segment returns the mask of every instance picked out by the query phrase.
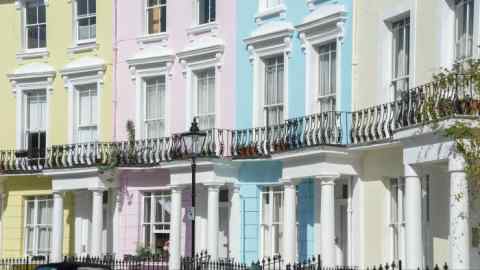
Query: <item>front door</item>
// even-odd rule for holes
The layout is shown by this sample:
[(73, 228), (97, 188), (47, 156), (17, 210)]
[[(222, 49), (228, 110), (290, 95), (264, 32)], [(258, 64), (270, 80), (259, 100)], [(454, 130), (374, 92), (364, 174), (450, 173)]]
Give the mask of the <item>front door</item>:
[(337, 253), (336, 251), (337, 265), (340, 266), (347, 266), (348, 264), (348, 210), (347, 212), (348, 206), (348, 199), (338, 199), (336, 202), (336, 219), (335, 221), (337, 225), (336, 228), (336, 245)]
[(229, 244), (228, 240), (229, 236), (229, 226), (228, 221), (230, 220), (229, 215), (229, 210), (230, 206), (229, 203), (227, 203), (221, 202), (219, 206), (219, 230), (218, 243), (219, 245), (218, 250), (219, 254), (219, 258), (225, 258), (229, 257)]

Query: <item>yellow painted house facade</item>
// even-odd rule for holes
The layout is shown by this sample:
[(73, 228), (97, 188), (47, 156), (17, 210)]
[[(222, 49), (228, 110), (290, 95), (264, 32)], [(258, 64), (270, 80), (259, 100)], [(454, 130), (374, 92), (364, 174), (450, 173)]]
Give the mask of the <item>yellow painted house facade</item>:
[[(41, 170), (45, 167), (39, 164), (49, 146), (77, 143), (92, 140), (111, 141), (112, 133), (112, 63), (112, 10), (111, 1), (71, 0), (67, 1), (37, 0), (9, 0), (0, 2), (0, 23), (6, 27), (2, 28), (3, 37), (2, 42), (0, 73), (8, 76), (0, 76), (0, 98), (1, 102), (0, 113), (4, 115), (0, 135), (0, 148), (5, 149), (24, 149), (16, 152), (17, 156), (25, 155), (36, 157), (26, 167), (37, 169), (39, 173), (14, 175), (5, 174), (0, 177), (1, 188), (3, 192), (1, 226), (2, 244), (0, 250), (0, 257), (19, 257), (29, 255), (44, 255), (49, 252), (52, 239), (52, 214), (54, 186), (52, 182), (55, 177)], [(74, 254), (75, 248), (74, 238), (75, 232), (75, 224), (82, 224), (75, 217), (74, 190), (63, 190), (58, 193), (63, 202), (63, 255)], [(96, 33), (109, 33), (97, 36)]]

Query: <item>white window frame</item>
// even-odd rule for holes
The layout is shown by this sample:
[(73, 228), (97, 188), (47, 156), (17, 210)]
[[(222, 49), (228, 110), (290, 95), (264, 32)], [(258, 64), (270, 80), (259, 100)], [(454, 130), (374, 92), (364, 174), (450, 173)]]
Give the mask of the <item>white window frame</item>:
[[(45, 112), (45, 117), (46, 121), (45, 125), (45, 130), (29, 130), (28, 125), (29, 120), (28, 119), (29, 116), (28, 107), (29, 106), (28, 101), (29, 95), (33, 94), (36, 95), (40, 94), (45, 96), (46, 107), (48, 108), (48, 92), (47, 89), (33, 89), (35, 90), (23, 91), (23, 108), (24, 108), (22, 117), (23, 119), (23, 132), (22, 136), (24, 137), (23, 142), (24, 143), (22, 148), (20, 149), (24, 149), (31, 150), (27, 148), (29, 144), (28, 138), (29, 138), (28, 134), (31, 132), (35, 133), (36, 132), (45, 132), (46, 134), (46, 139), (48, 135), (47, 133), (48, 113), (48, 109)], [(45, 150), (46, 152), (46, 147)]]
[[(162, 211), (162, 218), (160, 222), (155, 222), (156, 207), (155, 200), (157, 198), (168, 198), (171, 205), (171, 192), (168, 190), (156, 190), (154, 191), (146, 191), (142, 192), (142, 203), (141, 220), (141, 224), (142, 240), (146, 247), (153, 251), (155, 251), (155, 242), (154, 235), (157, 233), (167, 234), (170, 235), (170, 229), (171, 215), (170, 217), (170, 221), (166, 222), (164, 215), (165, 210)], [(145, 202), (147, 198), (150, 198), (150, 213), (149, 222), (145, 222)], [(145, 229), (146, 226), (150, 226), (149, 244), (148, 248), (146, 245), (147, 242), (145, 238), (146, 234)], [(156, 225), (165, 226), (164, 229), (156, 230), (155, 227)], [(149, 196), (145, 195), (149, 192)], [(169, 229), (165, 229), (167, 227)]]
[[(33, 52), (38, 51), (45, 51), (47, 48), (48, 44), (47, 40), (48, 36), (47, 21), (47, 1), (43, 0), (23, 0), (22, 15), (23, 13), (22, 20), (22, 29), (21, 34), (22, 32), (24, 42), (23, 47), (25, 51)], [(27, 10), (26, 10), (28, 2), (36, 2), (37, 4), (41, 1), (43, 1), (45, 8), (45, 23), (41, 24), (45, 25), (46, 31), (45, 47), (28, 48), (28, 34), (27, 27), (28, 29), (27, 18)], [(40, 24), (34, 24), (37, 25), (42, 25)]]
[[(46, 228), (52, 230), (53, 216), (53, 197), (47, 195), (45, 196), (36, 196), (26, 197), (24, 200), (24, 236), (24, 252), (25, 256), (33, 256), (40, 255), (49, 256), (52, 247), (51, 242), (48, 244), (50, 248), (46, 252), (42, 253), (38, 250), (39, 243), (39, 232), (38, 232), (40, 228)], [(52, 220), (50, 224), (37, 224), (38, 220), (39, 206), (38, 206), (40, 202), (45, 202), (49, 205), (51, 205), (50, 210), (52, 214)], [(33, 228), (34, 239), (33, 242), (33, 249), (32, 254), (28, 254), (28, 245), (27, 228)], [(28, 207), (29, 202), (34, 202), (34, 214), (33, 216), (34, 224), (27, 224)]]
[[(392, 47), (391, 48), (391, 86), (393, 93), (394, 100), (398, 100), (402, 98), (401, 93), (408, 90), (412, 84), (411, 77), (412, 72), (411, 71), (412, 52), (411, 48), (412, 42), (411, 36), (412, 38), (411, 16), (407, 15), (395, 19), (390, 22), (391, 40)], [(397, 52), (394, 50), (396, 42), (395, 24), (402, 24), (404, 28), (400, 28), (403, 33), (403, 42), (402, 47), (404, 48), (403, 53), (401, 57), (404, 62), (408, 59), (408, 67), (403, 64), (402, 69), (408, 68), (408, 74), (405, 74), (398, 76), (395, 75), (395, 68), (397, 65), (395, 54)], [(400, 84), (406, 81), (407, 87), (406, 89), (400, 90), (400, 96), (396, 89), (396, 85)], [(407, 37), (406, 26), (408, 22), (408, 44), (406, 37)], [(408, 45), (409, 50), (407, 56), (405, 49)]]
[(215, 72), (215, 126), (220, 127), (222, 120), (222, 116), (221, 112), (224, 106), (221, 106), (221, 93), (220, 89), (222, 82), (223, 51), (224, 49), (223, 45), (218, 44), (203, 48), (201, 50), (183, 51), (177, 54), (183, 69), (183, 73), (187, 83), (186, 98), (186, 117), (184, 127), (187, 131), (190, 127), (191, 123), (196, 115), (196, 106), (197, 102), (196, 91), (196, 73), (203, 70), (214, 68)]
[(101, 140), (102, 114), (102, 109), (103, 87), (104, 83), (103, 78), (104, 76), (103, 67), (99, 67), (100, 70), (87, 71), (93, 74), (75, 73), (63, 73), (64, 84), (68, 94), (68, 113), (69, 117), (68, 128), (68, 140), (70, 144), (78, 143), (78, 131), (77, 127), (78, 121), (77, 117), (78, 113), (74, 111), (78, 109), (78, 94), (77, 87), (92, 84), (97, 84), (97, 140)]
[(325, 45), (335, 43), (336, 45), (336, 85), (335, 89), (336, 107), (337, 111), (343, 109), (347, 110), (351, 108), (342, 108), (343, 101), (342, 92), (342, 53), (344, 41), (345, 29), (345, 25), (347, 18), (347, 14), (345, 6), (340, 4), (333, 4), (329, 6), (330, 12), (317, 17), (313, 18), (306, 22), (296, 26), (305, 56), (305, 85), (306, 89), (305, 100), (305, 110), (306, 114), (320, 113), (319, 96), (319, 80), (320, 56), (318, 48)]
[[(161, 4), (150, 7), (148, 5), (148, 1), (150, 0), (145, 0), (144, 5), (144, 20), (145, 18), (144, 25), (144, 32), (146, 36), (149, 36), (162, 34), (167, 32), (167, 28), (168, 24), (167, 20), (168, 18), (168, 0), (165, 0), (165, 4)], [(161, 31), (154, 33), (150, 33), (149, 28), (149, 18), (148, 13), (149, 9), (153, 9), (156, 8), (160, 8), (160, 11), (163, 7), (164, 8), (166, 9), (165, 14), (166, 15), (165, 22), (165, 31), (161, 30), (162, 27), (160, 22), (160, 30)]]
[[(163, 134), (160, 135), (160, 137), (165, 137), (166, 135), (166, 91), (167, 79), (165, 75), (158, 75), (160, 76), (143, 77), (142, 80), (142, 85), (143, 83), (142, 90), (142, 99), (143, 103), (142, 110), (142, 117), (143, 119), (141, 127), (143, 130), (144, 138), (148, 138), (147, 133), (148, 135), (148, 122), (151, 121), (159, 121), (163, 122)], [(164, 102), (163, 107), (165, 110), (160, 118), (147, 119), (147, 99), (146, 101), (147, 93), (147, 81), (153, 79), (158, 79), (162, 78), (162, 76), (164, 81), (163, 84), (163, 91), (164, 91), (163, 95), (165, 98), (159, 102)], [(152, 138), (150, 139), (154, 139), (156, 138)]]
[[(273, 230), (271, 230), (275, 225), (280, 226), (284, 226), (284, 220), (277, 222), (275, 223), (273, 220), (274, 199), (274, 195), (281, 194), (282, 208), (281, 214), (283, 218), (285, 218), (284, 213), (285, 206), (284, 195), (284, 190), (282, 185), (273, 185), (269, 186), (262, 186), (263, 190), (260, 193), (260, 213), (260, 258), (268, 257), (272, 257), (275, 255), (279, 255), (283, 253), (283, 250), (280, 250), (280, 246), (278, 247), (279, 251), (278, 253), (275, 253), (275, 241), (274, 236), (275, 234)], [(263, 194), (268, 194), (270, 202), (269, 205), (269, 215), (268, 219), (267, 224), (263, 224), (263, 214), (265, 210), (263, 208)], [(271, 251), (266, 255), (264, 251), (265, 247), (265, 243), (264, 243), (266, 227), (269, 227), (270, 237), (271, 244), (270, 242)], [(282, 235), (282, 239), (278, 241), (279, 245), (285, 246), (286, 243), (282, 242), (284, 238)]]
[[(148, 78), (165, 76), (165, 112), (164, 117), (165, 121), (164, 123), (165, 127), (164, 132), (165, 136), (169, 136), (171, 132), (170, 127), (171, 95), (171, 85), (172, 75), (171, 71), (173, 66), (174, 59), (174, 55), (165, 54), (154, 59), (147, 59), (143, 58), (139, 59), (132, 58), (127, 60), (130, 68), (132, 82), (135, 86), (135, 109), (136, 138), (143, 139), (147, 138), (145, 133), (144, 120), (145, 111), (144, 98), (145, 91), (144, 90), (144, 81)], [(155, 64), (155, 67), (150, 67)]]
[[(282, 103), (277, 103), (267, 104), (266, 96), (270, 93), (267, 93), (269, 90), (267, 86), (267, 79), (266, 79), (269, 66), (268, 62), (272, 60), (275, 62), (273, 66), (275, 71), (274, 70), (274, 75), (275, 83), (274, 81), (273, 91), (278, 93), (280, 91), (278, 83), (279, 75), (278, 75), (280, 67), (281, 67), (283, 73), (285, 73), (285, 56), (282, 54), (278, 55), (274, 55), (263, 59), (264, 75), (264, 79), (263, 96), (264, 96), (262, 105), (263, 109), (263, 120), (266, 125), (272, 125), (282, 124), (286, 120), (285, 115), (282, 115), (281, 121), (273, 120), (268, 117), (270, 109), (274, 111), (282, 110), (282, 113), (285, 109), (284, 101), (285, 95), (285, 83), (284, 85), (285, 74), (283, 74), (283, 83), (281, 91), (282, 93)], [(281, 65), (278, 59), (281, 58), (282, 60)]]
[[(81, 39), (79, 39), (79, 22), (81, 19), (92, 18), (94, 17), (96, 19), (97, 17), (96, 11), (95, 13), (90, 13), (86, 15), (80, 16), (78, 14), (78, 1), (83, 1), (81, 0), (75, 0), (74, 3), (74, 31), (75, 35), (74, 39), (76, 44), (79, 45), (90, 43), (95, 43), (96, 41), (96, 35), (95, 34), (95, 38)], [(97, 32), (97, 26), (98, 22), (96, 21), (95, 28), (95, 32)]]
[(247, 44), (247, 48), (250, 54), (250, 61), (253, 67), (253, 85), (252, 89), (253, 93), (253, 107), (252, 122), (253, 126), (262, 126), (266, 124), (263, 103), (264, 105), (265, 91), (265, 64), (264, 59), (279, 55), (283, 55), (284, 59), (284, 77), (283, 81), (284, 85), (283, 94), (284, 94), (283, 101), (283, 120), (288, 119), (289, 111), (288, 101), (289, 87), (289, 64), (292, 47), (292, 40), (291, 40), (294, 30), (293, 26), (289, 26), (285, 25), (285, 28), (279, 30), (265, 35), (251, 36), (243, 41)]
[[(193, 117), (197, 117), (197, 120), (199, 124), (199, 128), (202, 129), (209, 130), (215, 128), (217, 124), (216, 119), (216, 113), (217, 109), (216, 99), (217, 89), (216, 84), (217, 76), (215, 67), (211, 67), (204, 69), (197, 69), (193, 71), (193, 79), (192, 83), (193, 87), (193, 100), (192, 107)], [(213, 89), (213, 103), (214, 111), (205, 113), (201, 115), (199, 111), (199, 81), (202, 79), (199, 75), (203, 73), (206, 74), (206, 78), (203, 79), (207, 81), (207, 86), (210, 86), (208, 82), (212, 77), (210, 74), (213, 69), (213, 78), (214, 82)], [(213, 127), (203, 128), (201, 124), (202, 122), (201, 117), (213, 117), (214, 118), (213, 123)]]
[[(405, 179), (401, 177), (389, 179), (389, 207), (388, 224), (390, 237), (390, 260), (400, 260), (404, 261), (405, 257), (405, 199)], [(396, 208), (394, 205), (394, 193), (398, 194), (397, 195)], [(394, 214), (393, 210), (394, 206), (396, 211)], [(399, 202), (401, 197), (401, 204)], [(397, 231), (395, 235), (395, 230)]]
[[(329, 68), (328, 73), (329, 92), (322, 95), (321, 84), (320, 67), (320, 63), (318, 70), (318, 86), (317, 95), (318, 112), (322, 112), (337, 111), (337, 89), (338, 77), (336, 76), (339, 69), (338, 67), (337, 50), (337, 46), (336, 42), (331, 42), (319, 46), (316, 50), (320, 50), (323, 47), (329, 47), (327, 53), (318, 52), (318, 56), (319, 58), (324, 55), (328, 55), (329, 61), (328, 59), (328, 64)], [(322, 104), (322, 100), (333, 100), (335, 104), (330, 104), (330, 109), (328, 110), (323, 109)], [(336, 77), (332, 78), (332, 54), (335, 53), (335, 76)], [(334, 86), (332, 89), (332, 80), (334, 80)], [(334, 49), (331, 47), (334, 46)], [(320, 59), (317, 60), (320, 62)]]
[[(74, 135), (74, 139), (75, 143), (90, 143), (94, 141), (88, 141), (84, 142), (80, 141), (79, 134), (81, 128), (96, 128), (96, 141), (98, 141), (99, 129), (99, 124), (98, 126), (100, 111), (99, 92), (99, 88), (98, 82), (94, 82), (87, 84), (78, 84), (74, 85), (75, 91), (74, 95), (75, 103), (75, 120), (74, 129), (75, 127)], [(95, 91), (96, 95), (95, 95), (97, 106), (96, 111), (97, 109), (96, 123), (91, 123), (88, 125), (80, 125), (80, 109), (81, 111), (80, 104), (80, 91), (87, 91), (90, 93), (94, 91), (91, 89), (83, 90), (79, 89), (90, 85), (95, 85)], [(90, 95), (90, 107), (92, 100), (92, 96)], [(89, 108), (92, 109), (94, 108)]]
[[(212, 24), (218, 21), (217, 2), (219, 0), (194, 0), (195, 2), (195, 14), (194, 19), (195, 17), (195, 25), (203, 25)], [(201, 7), (200, 1), (208, 1), (209, 5), (211, 4), (211, 1), (215, 1), (215, 19), (213, 20), (211, 20), (211, 14), (209, 14), (209, 18), (207, 22), (200, 22), (200, 5)]]

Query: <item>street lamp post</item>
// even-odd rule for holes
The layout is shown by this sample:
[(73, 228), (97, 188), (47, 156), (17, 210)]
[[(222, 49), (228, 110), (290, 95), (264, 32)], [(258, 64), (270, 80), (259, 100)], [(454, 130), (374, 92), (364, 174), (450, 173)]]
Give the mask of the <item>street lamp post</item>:
[(191, 201), (191, 225), (192, 231), (191, 254), (192, 258), (195, 254), (195, 215), (196, 187), (196, 159), (201, 153), (206, 137), (206, 133), (201, 131), (198, 127), (197, 119), (194, 118), (189, 131), (181, 134), (182, 140), (187, 154), (192, 160), (191, 166), (192, 172), (192, 179), (191, 186), (192, 184)]

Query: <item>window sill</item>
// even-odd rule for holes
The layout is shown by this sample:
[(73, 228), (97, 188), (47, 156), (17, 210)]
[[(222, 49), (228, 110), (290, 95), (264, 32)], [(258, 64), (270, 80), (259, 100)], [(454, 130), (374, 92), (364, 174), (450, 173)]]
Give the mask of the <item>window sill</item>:
[(137, 43), (142, 46), (144, 45), (153, 43), (164, 44), (168, 41), (169, 35), (167, 32), (162, 32), (160, 33), (152, 34), (148, 34), (143, 36), (137, 37)]
[(67, 49), (68, 53), (73, 54), (90, 51), (97, 50), (99, 46), (94, 40), (93, 42), (85, 43), (79, 43), (73, 47), (71, 47)]
[(17, 60), (22, 60), (38, 58), (47, 58), (49, 55), (49, 53), (47, 49), (45, 48), (41, 48), (43, 49), (27, 49), (16, 53), (16, 56)]
[(191, 26), (191, 27), (187, 29), (187, 35), (189, 38), (189, 40), (192, 40), (194, 36), (197, 36), (206, 33), (211, 33), (215, 36), (217, 34), (219, 27), (218, 23), (216, 22), (212, 22), (210, 23), (203, 24), (197, 25)]
[(279, 16), (285, 16), (286, 11), (287, 9), (285, 5), (283, 4), (281, 4), (274, 7), (262, 10), (259, 11), (255, 16), (255, 20), (257, 23), (261, 23), (264, 20), (270, 17), (281, 15)]

